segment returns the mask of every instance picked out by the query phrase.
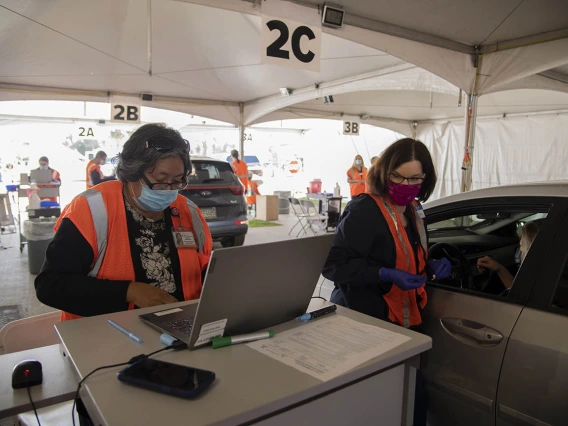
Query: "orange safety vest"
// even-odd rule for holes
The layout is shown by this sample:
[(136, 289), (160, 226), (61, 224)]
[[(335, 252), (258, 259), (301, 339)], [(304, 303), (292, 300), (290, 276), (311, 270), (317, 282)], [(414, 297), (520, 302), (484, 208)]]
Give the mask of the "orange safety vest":
[(252, 195), (246, 196), (247, 205), (248, 204), (256, 204), (256, 195), (261, 195), (258, 189), (258, 185), (257, 182), (251, 180), (249, 181), (250, 189), (250, 194)]
[[(353, 171), (352, 168), (348, 169), (347, 174), (348, 178), (352, 180), (361, 180), (366, 181), (367, 177), (367, 172), (368, 172), (367, 168), (363, 167), (361, 174), (357, 170)], [(366, 183), (350, 183), (350, 190), (351, 198), (366, 192)]]
[[(66, 206), (55, 227), (56, 232), (63, 218), (69, 218), (92, 247), (94, 255), (89, 275), (101, 279), (135, 281), (135, 273), (133, 265), (126, 216), (126, 209), (123, 198), (123, 184), (119, 181), (109, 181), (99, 185), (94, 189), (87, 190), (75, 198)], [(197, 250), (183, 249), (178, 250), (184, 300), (199, 299), (202, 286), (201, 277), (202, 271), (207, 267), (212, 249), (212, 238), (206, 222), (196, 205), (185, 197), (179, 195), (169, 207), (178, 209), (180, 216), (172, 216), (173, 226), (183, 226), (192, 230), (197, 246)], [(61, 321), (80, 318), (79, 316), (62, 311)], [(135, 308), (131, 302), (128, 309)]]
[(237, 161), (233, 160), (231, 166), (233, 170), (243, 185), (244, 187), (245, 192), (249, 189), (248, 182), (248, 168), (246, 164), (243, 160), (239, 160), (241, 161), (237, 163)]
[(94, 186), (95, 186), (92, 180), (91, 175), (93, 170), (97, 170), (99, 174), (101, 179), (104, 177), (99, 165), (98, 165), (92, 160), (90, 160), (86, 167), (86, 186), (88, 190)]
[[(417, 216), (416, 210), (420, 203), (413, 201), (411, 205), (413, 217), (422, 243), (418, 249), (418, 266), (416, 262), (413, 248), (409, 240), (400, 216), (392, 203), (384, 198), (367, 192), (375, 201), (380, 209), (387, 223), (396, 247), (396, 268), (414, 274), (425, 273), (427, 251), (427, 240), (423, 219)], [(419, 325), (422, 321), (418, 307), (416, 294), (420, 296), (420, 307), (424, 308), (427, 301), (427, 296), (424, 285), (418, 289), (405, 291), (393, 284), (391, 289), (384, 297), (389, 309), (389, 320), (407, 328), (411, 326)]]

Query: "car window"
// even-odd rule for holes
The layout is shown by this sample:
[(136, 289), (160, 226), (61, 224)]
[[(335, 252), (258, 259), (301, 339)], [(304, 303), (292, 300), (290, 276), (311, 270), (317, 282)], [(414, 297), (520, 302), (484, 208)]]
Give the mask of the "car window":
[[(531, 249), (526, 236), (521, 245), (521, 231), (533, 229), (535, 225), (541, 226), (542, 220), (548, 216), (546, 211), (536, 212), (535, 211), (503, 210), (480, 211), (466, 215), (462, 214), (453, 216), (439, 214), (434, 218), (429, 218), (427, 225), (431, 259), (448, 258), (452, 264), (452, 274), (448, 278), (440, 280), (429, 278), (428, 284), (438, 286), (475, 292), (490, 297), (506, 297), (514, 284), (514, 279), (521, 266), (521, 261)], [(529, 223), (534, 223), (528, 228), (523, 228)]]
[[(248, 165), (260, 165), (260, 161), (257, 156), (247, 155), (245, 155), (244, 158), (245, 163)], [(231, 156), (228, 156), (227, 158), (227, 162), (232, 162), (232, 160)]]
[(220, 162), (214, 162), (196, 161), (192, 163), (193, 168), (188, 181), (188, 185), (211, 184), (234, 184), (237, 179), (232, 169), (228, 163)]

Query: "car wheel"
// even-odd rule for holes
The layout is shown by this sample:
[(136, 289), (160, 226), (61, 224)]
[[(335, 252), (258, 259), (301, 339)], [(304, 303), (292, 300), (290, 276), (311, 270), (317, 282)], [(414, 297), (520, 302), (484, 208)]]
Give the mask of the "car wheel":
[(244, 243), (245, 239), (245, 235), (239, 235), (234, 238), (234, 246), (242, 246)]

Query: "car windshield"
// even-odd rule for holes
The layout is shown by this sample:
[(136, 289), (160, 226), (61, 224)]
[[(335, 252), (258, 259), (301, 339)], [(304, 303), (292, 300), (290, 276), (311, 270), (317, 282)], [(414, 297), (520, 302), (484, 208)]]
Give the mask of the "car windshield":
[(234, 184), (236, 181), (236, 177), (229, 164), (222, 162), (192, 161), (193, 169), (189, 177), (188, 184), (189, 186), (194, 185), (214, 183), (212, 184)]
[[(244, 158), (245, 163), (248, 165), (259, 165), (261, 164), (260, 161), (257, 156), (251, 155), (245, 155)], [(229, 155), (227, 158), (227, 162), (231, 162), (233, 161), (231, 157)]]
[(474, 234), (483, 235), (504, 227), (518, 220), (533, 220), (539, 216), (534, 214), (526, 213), (494, 212), (488, 213), (461, 216), (429, 224), (428, 229), (430, 232), (456, 230), (468, 231)]

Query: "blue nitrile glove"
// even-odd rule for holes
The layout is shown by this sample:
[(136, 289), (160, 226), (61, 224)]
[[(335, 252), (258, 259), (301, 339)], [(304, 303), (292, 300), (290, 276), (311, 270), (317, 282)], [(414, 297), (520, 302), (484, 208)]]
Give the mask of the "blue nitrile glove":
[(419, 288), (426, 282), (427, 278), (426, 276), (417, 275), (408, 273), (408, 272), (397, 269), (385, 268), (381, 268), (379, 274), (380, 279), (385, 282), (391, 282), (398, 286), (401, 289), (405, 291)]
[(436, 280), (441, 279), (447, 278), (451, 274), (452, 266), (450, 262), (447, 258), (443, 258), (439, 259), (435, 259), (428, 262), (428, 266), (435, 277)]

